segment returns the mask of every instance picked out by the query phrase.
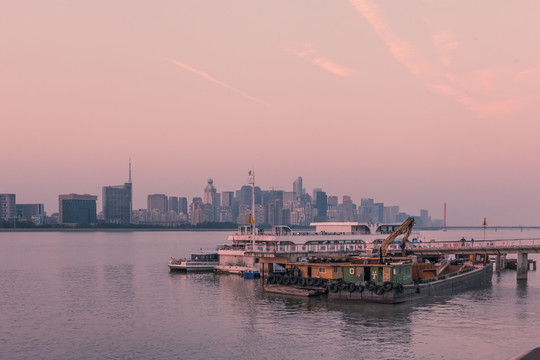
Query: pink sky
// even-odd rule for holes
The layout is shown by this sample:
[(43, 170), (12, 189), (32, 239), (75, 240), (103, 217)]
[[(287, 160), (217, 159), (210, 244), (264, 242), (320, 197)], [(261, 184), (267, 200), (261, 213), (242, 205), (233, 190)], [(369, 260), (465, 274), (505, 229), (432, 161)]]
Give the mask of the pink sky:
[(57, 1), (2, 1), (0, 14), (0, 193), (17, 193), (17, 203), (44, 203), (48, 213), (57, 211), (58, 193), (101, 194), (101, 187), (126, 182), (128, 157), (133, 159), (134, 207), (146, 207), (146, 194), (155, 193), (187, 197), (200, 196), (210, 176), (219, 192), (235, 190), (246, 183), (248, 171), (254, 164), (260, 188), (291, 190), (294, 179), (301, 175), (308, 191), (320, 186), (330, 195), (351, 195), (356, 203), (366, 196), (413, 214), (428, 208), (433, 218), (442, 218), (443, 202), (448, 204), (448, 224), (480, 225), (486, 216), (490, 225), (540, 225), (540, 87), (539, 2), (421, 0), (417, 1), (219, 1), (212, 0), (163, 2), (103, 1), (79, 2)]

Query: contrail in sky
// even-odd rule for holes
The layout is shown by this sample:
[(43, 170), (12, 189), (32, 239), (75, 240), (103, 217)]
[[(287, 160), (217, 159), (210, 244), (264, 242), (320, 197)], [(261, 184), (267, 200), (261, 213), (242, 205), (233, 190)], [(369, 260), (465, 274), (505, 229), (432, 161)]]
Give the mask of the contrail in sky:
[(225, 88), (239, 94), (244, 97), (248, 99), (264, 105), (269, 106), (266, 102), (258, 98), (254, 97), (223, 82), (212, 77), (208, 74), (200, 70), (198, 70), (178, 61), (168, 58), (165, 59), (173, 64), (174, 64), (192, 72), (205, 78), (208, 80)]

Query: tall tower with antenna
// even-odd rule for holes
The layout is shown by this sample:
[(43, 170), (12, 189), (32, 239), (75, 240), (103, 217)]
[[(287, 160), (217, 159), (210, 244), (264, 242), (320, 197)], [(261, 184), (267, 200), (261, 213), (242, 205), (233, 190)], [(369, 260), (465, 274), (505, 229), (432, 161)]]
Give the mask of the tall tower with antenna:
[(114, 224), (125, 225), (130, 225), (132, 221), (132, 187), (131, 164), (131, 159), (129, 159), (129, 167), (128, 182), (122, 185), (112, 186), (104, 186), (102, 194), (103, 213), (105, 222)]

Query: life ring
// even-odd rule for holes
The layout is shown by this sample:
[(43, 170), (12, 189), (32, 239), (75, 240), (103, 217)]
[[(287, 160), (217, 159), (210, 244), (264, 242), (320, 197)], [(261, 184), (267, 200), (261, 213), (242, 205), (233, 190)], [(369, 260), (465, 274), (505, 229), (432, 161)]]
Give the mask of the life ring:
[(306, 280), (306, 285), (309, 286), (313, 286), (314, 280), (313, 278), (309, 277)]
[(301, 286), (305, 286), (306, 284), (306, 279), (302, 277), (298, 279), (298, 284)]
[(298, 281), (298, 277), (294, 275), (290, 277), (290, 283), (291, 285), (295, 285)]
[(333, 293), (337, 293), (339, 289), (338, 284), (334, 282), (330, 285), (329, 290)]
[(404, 288), (402, 284), (398, 283), (396, 286), (396, 288), (397, 292), (402, 293), (404, 292)]
[(393, 287), (393, 283), (389, 282), (384, 282), (383, 285), (384, 290), (387, 291), (391, 291)]
[(284, 276), (282, 282), (283, 285), (289, 285), (290, 283), (290, 277), (288, 276)]
[(338, 284), (338, 288), (341, 290), (345, 290), (347, 287), (347, 283), (345, 282), (341, 282)]
[(314, 278), (313, 281), (313, 286), (318, 287), (321, 285), (321, 279), (319, 278)]
[(368, 283), (367, 281), (362, 281), (361, 283), (360, 281), (360, 286), (365, 287), (369, 284)]
[(326, 279), (322, 279), (321, 282), (321, 286), (325, 288), (329, 287), (328, 286), (328, 280)]
[(382, 286), (378, 286), (380, 287), (377, 287), (375, 292), (376, 292), (377, 295), (383, 295), (385, 291), (383, 287)]
[(269, 276), (267, 280), (267, 284), (274, 284), (276, 280), (274, 276), (270, 275), (272, 276)]
[(355, 284), (351, 282), (352, 283), (348, 283), (347, 287), (348, 291), (352, 293), (353, 292), (356, 290), (356, 286)]
[(277, 284), (281, 284), (283, 280), (283, 276), (280, 274), (276, 274), (278, 275), (275, 275), (276, 282)]
[(369, 281), (366, 286), (368, 290), (373, 291), (377, 288), (377, 286), (375, 282), (371, 281)]

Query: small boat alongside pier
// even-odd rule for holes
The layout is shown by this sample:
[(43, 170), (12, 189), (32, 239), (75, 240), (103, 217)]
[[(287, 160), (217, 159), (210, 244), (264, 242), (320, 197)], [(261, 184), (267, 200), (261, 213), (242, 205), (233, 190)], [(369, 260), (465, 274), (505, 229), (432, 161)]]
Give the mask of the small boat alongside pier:
[(214, 267), (219, 264), (219, 257), (217, 253), (196, 253), (192, 254), (190, 258), (175, 258), (171, 257), (168, 264), (170, 271), (185, 271), (189, 272), (198, 271), (212, 271), (216, 268)]

